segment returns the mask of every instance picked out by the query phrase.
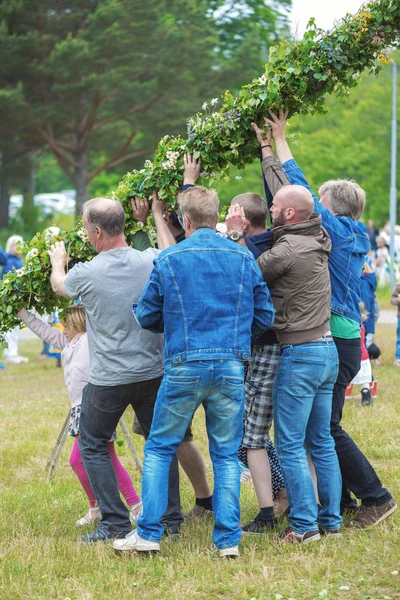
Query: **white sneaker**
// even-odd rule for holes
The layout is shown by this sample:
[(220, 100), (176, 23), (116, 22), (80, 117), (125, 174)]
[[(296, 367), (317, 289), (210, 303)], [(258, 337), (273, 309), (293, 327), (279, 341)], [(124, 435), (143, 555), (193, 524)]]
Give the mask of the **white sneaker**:
[(102, 520), (102, 516), (100, 511), (98, 507), (92, 507), (91, 509), (90, 507), (88, 512), (85, 516), (81, 518), (76, 521), (76, 525), (81, 526), (83, 526), (88, 525), (92, 523), (101, 521)]
[(19, 364), (25, 362), (29, 362), (29, 360), (28, 358), (17, 355), (6, 355), (5, 353), (4, 358), (5, 356), (5, 361), (6, 363)]
[(238, 546), (237, 546), (226, 548), (221, 549), (216, 547), (213, 543), (210, 548), (213, 551), (218, 551), (221, 558), (236, 558), (240, 556), (239, 550)]
[(143, 552), (160, 551), (160, 543), (143, 539), (138, 534), (136, 530), (132, 530), (126, 537), (122, 539), (118, 539), (114, 540), (113, 545), (113, 549), (120, 551), (132, 551)]

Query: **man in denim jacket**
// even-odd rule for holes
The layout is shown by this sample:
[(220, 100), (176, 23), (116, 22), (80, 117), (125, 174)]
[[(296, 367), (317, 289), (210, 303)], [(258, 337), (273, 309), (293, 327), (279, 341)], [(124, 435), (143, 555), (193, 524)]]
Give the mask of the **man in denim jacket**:
[(197, 408), (203, 403), (215, 481), (213, 504), (215, 520), (213, 540), (221, 556), (238, 556), (238, 543), (241, 537), (239, 500), (240, 476), (237, 454), (243, 430), (244, 386), (244, 362), (251, 359), (251, 336), (263, 333), (273, 323), (274, 311), (268, 289), (252, 254), (240, 245), (216, 235), (214, 231), (218, 220), (218, 197), (216, 192), (194, 186), (179, 195), (179, 201), (187, 239), (163, 251), (155, 261), (150, 280), (133, 312), (141, 326), (154, 332), (164, 332), (165, 339), (164, 356), (165, 372), (157, 400), (151, 433), (145, 448), (142, 491), (143, 515), (139, 518), (137, 531), (113, 544), (117, 550), (158, 551), (163, 530), (160, 520), (166, 505), (166, 475), (171, 461)]
[[(331, 312), (330, 327), (339, 355), (339, 372), (333, 391), (331, 430), (339, 460), (343, 480), (342, 509), (354, 513), (355, 517), (351, 524), (355, 527), (362, 528), (378, 524), (396, 510), (397, 506), (388, 490), (384, 488), (375, 470), (352, 439), (342, 428), (340, 424), (347, 386), (359, 370), (361, 358), (360, 337), (361, 316), (359, 307), (360, 297), (361, 273), (370, 244), (362, 226), (358, 222), (364, 209), (365, 193), (354, 181), (338, 180), (325, 183), (319, 190), (321, 202), (314, 195), (314, 211), (322, 215), (322, 223), (332, 240), (332, 248), (328, 262), (331, 284)], [(301, 185), (311, 191), (302, 171), (294, 160), (285, 138), (285, 125), (287, 114), (280, 110), (279, 118), (271, 112), (271, 119), (264, 119), (272, 129), (272, 134), (275, 142), (278, 159), (266, 157), (262, 165), (264, 175), (273, 197), (283, 185)], [(263, 133), (255, 126), (256, 133), (262, 146), (270, 140), (263, 140)], [(351, 497), (350, 491), (362, 502), (359, 508)]]

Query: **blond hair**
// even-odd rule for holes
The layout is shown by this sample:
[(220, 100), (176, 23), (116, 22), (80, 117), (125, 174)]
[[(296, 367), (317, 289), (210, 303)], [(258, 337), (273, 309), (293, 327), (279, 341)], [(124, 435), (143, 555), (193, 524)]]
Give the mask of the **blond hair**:
[(182, 214), (187, 215), (191, 222), (194, 229), (205, 228), (210, 228), (215, 230), (219, 216), (219, 199), (216, 190), (209, 190), (201, 186), (193, 186), (178, 195), (178, 201)]
[(81, 306), (72, 306), (71, 311), (68, 316), (61, 322), (66, 325), (78, 333), (82, 333), (86, 332), (86, 320), (85, 309)]
[(8, 238), (8, 239), (6, 243), (6, 247), (5, 249), (6, 253), (12, 254), (12, 250), (16, 251), (16, 248), (23, 245), (23, 239), (21, 236), (17, 235), (13, 235)]

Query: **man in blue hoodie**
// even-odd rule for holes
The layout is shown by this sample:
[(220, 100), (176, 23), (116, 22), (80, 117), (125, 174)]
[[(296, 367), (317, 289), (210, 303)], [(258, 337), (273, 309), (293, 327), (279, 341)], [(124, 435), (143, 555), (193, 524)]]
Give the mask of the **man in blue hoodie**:
[[(342, 509), (354, 513), (355, 517), (351, 523), (353, 527), (364, 528), (380, 523), (397, 509), (397, 505), (388, 490), (384, 488), (373, 467), (352, 439), (342, 428), (340, 424), (347, 386), (359, 370), (361, 358), (360, 335), (361, 316), (359, 307), (361, 276), (363, 265), (370, 246), (368, 238), (358, 222), (365, 206), (365, 193), (355, 182), (345, 180), (327, 181), (320, 189), (320, 202), (314, 195), (314, 211), (322, 215), (322, 223), (332, 240), (332, 249), (328, 261), (331, 284), (331, 311), (330, 328), (339, 354), (339, 372), (333, 392), (331, 430), (339, 460), (343, 480)], [(279, 117), (272, 113), (265, 121), (271, 128), (281, 169), (275, 160), (266, 156), (262, 164), (263, 172), (273, 197), (283, 185), (301, 185), (311, 190), (300, 168), (295, 161), (285, 138), (285, 125), (288, 112), (280, 111)], [(267, 151), (270, 139), (253, 123), (253, 128), (262, 147)], [(361, 506), (357, 506), (350, 496), (351, 491), (361, 502)]]

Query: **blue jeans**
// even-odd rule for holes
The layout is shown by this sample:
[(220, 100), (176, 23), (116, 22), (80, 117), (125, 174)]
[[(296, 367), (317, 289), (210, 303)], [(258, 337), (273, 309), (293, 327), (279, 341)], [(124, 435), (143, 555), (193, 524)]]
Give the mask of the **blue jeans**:
[(241, 538), (239, 497), (240, 493), (240, 473), (237, 454), (243, 433), (244, 389), (244, 368), (242, 362), (226, 360), (211, 360), (209, 361), (193, 361), (167, 368), (158, 393), (150, 435), (146, 443), (142, 482), (143, 515), (138, 519), (138, 534), (146, 540), (159, 541), (164, 531), (160, 521), (167, 504), (167, 478), (171, 460), (183, 438), (191, 419), (199, 405), (203, 404), (206, 417), (206, 426), (209, 442), (209, 449), (214, 471), (214, 490), (212, 499), (215, 522), (213, 533), (213, 540), (218, 549), (236, 546)]
[[(332, 392), (338, 371), (338, 355), (334, 342), (325, 340), (296, 345), (286, 345), (282, 347), (282, 353), (275, 378), (273, 396), (276, 447), (283, 471), (290, 507), (289, 520), (295, 532), (300, 534), (318, 529), (318, 523), (327, 530), (340, 528), (340, 505), (342, 486), (341, 475), (333, 438), (330, 433), (330, 422), (332, 406)], [(317, 473), (319, 499), (321, 507), (319, 513), (313, 482), (306, 455), (306, 449), (310, 454)]]
[(396, 349), (395, 356), (396, 360), (400, 360), (400, 317), (397, 318), (397, 323), (396, 342)]

